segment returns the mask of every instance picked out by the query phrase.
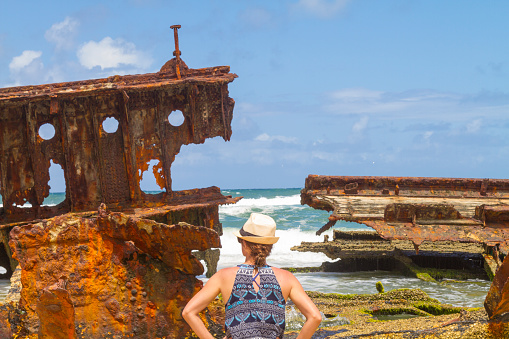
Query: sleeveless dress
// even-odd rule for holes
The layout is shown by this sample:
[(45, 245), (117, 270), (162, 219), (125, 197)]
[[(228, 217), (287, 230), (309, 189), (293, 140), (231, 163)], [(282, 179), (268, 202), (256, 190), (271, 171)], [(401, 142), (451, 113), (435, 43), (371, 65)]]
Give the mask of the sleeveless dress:
[[(286, 302), (281, 292), (281, 288), (271, 267), (269, 266), (259, 267), (257, 275), (253, 277), (254, 266), (242, 264), (237, 272), (232, 292), (225, 306), (225, 330), (227, 338), (238, 339), (244, 339), (248, 338), (257, 339), (270, 339), (283, 338), (285, 326), (285, 306)], [(253, 283), (257, 284), (259, 288), (258, 293), (254, 290)], [(255, 280), (258, 275), (261, 277), (259, 286)]]

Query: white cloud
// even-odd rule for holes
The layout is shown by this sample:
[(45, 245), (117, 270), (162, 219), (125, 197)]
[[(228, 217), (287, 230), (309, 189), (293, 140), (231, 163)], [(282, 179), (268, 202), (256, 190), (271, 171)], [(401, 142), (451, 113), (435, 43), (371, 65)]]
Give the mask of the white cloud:
[(235, 107), (236, 111), (244, 113), (254, 113), (258, 112), (261, 108), (258, 106), (254, 104), (247, 102), (238, 102), (240, 103), (235, 103)]
[(386, 98), (387, 94), (383, 92), (359, 88), (354, 88), (352, 89), (344, 89), (336, 91), (330, 94), (330, 97), (332, 102), (327, 108), (335, 113), (344, 114), (356, 114), (379, 113), (399, 111), (403, 110), (412, 104), (397, 98)]
[(352, 144), (359, 142), (364, 139), (364, 133), (363, 133), (367, 126), (369, 119), (367, 116), (364, 116), (352, 126), (352, 131), (349, 136), (348, 135), (347, 141)]
[(297, 138), (293, 137), (280, 136), (276, 135), (277, 136), (271, 136), (266, 133), (264, 133), (259, 135), (254, 139), (257, 141), (267, 142), (274, 141), (279, 141), (285, 143), (290, 143), (292, 144), (297, 143)]
[(295, 7), (298, 9), (307, 13), (311, 13), (317, 16), (324, 18), (328, 18), (333, 16), (345, 8), (349, 1), (350, 0), (299, 0)]
[(91, 69), (98, 66), (102, 69), (109, 68), (117, 68), (123, 65), (129, 65), (138, 67), (142, 69), (148, 68), (150, 66), (151, 62), (150, 58), (141, 51), (137, 50), (135, 45), (122, 39), (112, 39), (111, 37), (107, 37), (100, 41), (101, 42), (89, 41), (81, 46), (77, 53), (80, 63), (86, 68)]
[(177, 156), (176, 157), (174, 163), (175, 164), (179, 164), (196, 165), (206, 163), (210, 161), (211, 161), (210, 157), (196, 149), (193, 149), (193, 152), (183, 152)]
[(348, 89), (344, 89), (336, 91), (330, 94), (333, 99), (334, 99), (346, 102), (356, 102), (373, 101), (377, 101), (381, 99), (383, 92), (381, 91), (375, 91), (362, 88), (350, 88)]
[(71, 47), (73, 42), (73, 38), (76, 32), (77, 27), (79, 26), (79, 22), (77, 20), (70, 17), (66, 17), (63, 22), (56, 23), (51, 26), (51, 28), (46, 31), (44, 36), (47, 41), (55, 44), (57, 49), (66, 49)]
[(8, 84), (9, 87), (14, 86), (26, 85), (30, 84), (34, 85), (43, 83), (46, 79), (44, 72), (44, 65), (41, 59), (42, 53), (41, 51), (24, 50), (22, 54), (13, 58), (9, 65), (10, 75), (13, 82)]
[(339, 152), (333, 152), (335, 151), (330, 152), (326, 151), (312, 151), (310, 155), (311, 162), (312, 161), (319, 160), (327, 162), (339, 163), (343, 163), (345, 161), (345, 157), (343, 153)]
[(367, 117), (362, 117), (360, 120), (353, 125), (352, 130), (353, 132), (360, 133), (367, 127), (367, 125), (369, 118)]
[[(494, 94), (485, 94), (474, 96), (467, 94), (461, 94), (428, 90), (415, 90), (403, 92), (386, 92), (355, 88), (353, 89), (342, 89), (328, 94), (329, 100), (325, 102), (324, 109), (334, 114), (343, 115), (357, 114), (366, 115), (376, 115), (380, 118), (387, 119), (421, 119), (445, 121), (459, 121), (470, 120), (478, 116), (505, 117), (509, 108), (509, 99), (503, 94), (496, 94), (498, 99), (487, 102), (482, 98), (489, 97)], [(471, 123), (470, 132), (481, 122)]]
[(468, 133), (475, 133), (479, 131), (482, 125), (482, 121), (481, 119), (477, 119), (473, 121), (469, 122), (466, 127)]
[(42, 56), (42, 51), (24, 50), (20, 56), (13, 57), (12, 61), (9, 65), (9, 69), (14, 72), (22, 70), (22, 69), (27, 67), (34, 63), (36, 63), (38, 59)]
[(429, 140), (434, 133), (433, 131), (426, 131), (423, 135), (423, 136), (426, 141), (430, 141)]

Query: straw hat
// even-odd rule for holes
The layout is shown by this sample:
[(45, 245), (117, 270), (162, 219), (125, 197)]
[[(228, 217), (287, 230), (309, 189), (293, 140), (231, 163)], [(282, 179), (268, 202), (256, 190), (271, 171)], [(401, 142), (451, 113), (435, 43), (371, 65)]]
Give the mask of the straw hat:
[(254, 243), (263, 244), (272, 244), (276, 243), (279, 239), (279, 237), (275, 237), (276, 224), (274, 220), (269, 216), (257, 213), (252, 213), (249, 218), (243, 226), (239, 231), (233, 231), (234, 235), (241, 239)]

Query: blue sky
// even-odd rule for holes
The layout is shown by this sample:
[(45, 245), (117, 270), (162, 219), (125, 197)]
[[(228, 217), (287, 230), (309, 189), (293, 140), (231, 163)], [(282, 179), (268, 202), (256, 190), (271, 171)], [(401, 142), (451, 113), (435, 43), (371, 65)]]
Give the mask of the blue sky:
[[(0, 15), (0, 87), (69, 81), (127, 74), (155, 72), (171, 57), (174, 49), (171, 25), (180, 23), (179, 37), (183, 60), (192, 68), (227, 65), (239, 76), (230, 86), (230, 96), (236, 100), (231, 142), (218, 138), (206, 140), (205, 144), (184, 146), (172, 167), (173, 189), (215, 186), (223, 188), (257, 188), (302, 187), (307, 174), (507, 178), (509, 163), (509, 2), (501, 0), (472, 1), (466, 0), (384, 0), (180, 1), (147, 0), (73, 1), (18, 1), (3, 3)], [(63, 183), (52, 177), (52, 191), (58, 191)]]

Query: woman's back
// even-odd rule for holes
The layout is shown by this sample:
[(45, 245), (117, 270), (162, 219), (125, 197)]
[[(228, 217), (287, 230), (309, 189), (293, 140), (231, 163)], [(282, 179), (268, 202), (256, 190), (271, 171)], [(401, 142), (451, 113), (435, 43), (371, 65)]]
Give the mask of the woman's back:
[(257, 268), (253, 265), (241, 264), (238, 268), (229, 298), (225, 304), (225, 330), (228, 338), (252, 338), (250, 337), (273, 339), (283, 337), (285, 326), (285, 306), (286, 302), (279, 283), (271, 267), (268, 266)]

